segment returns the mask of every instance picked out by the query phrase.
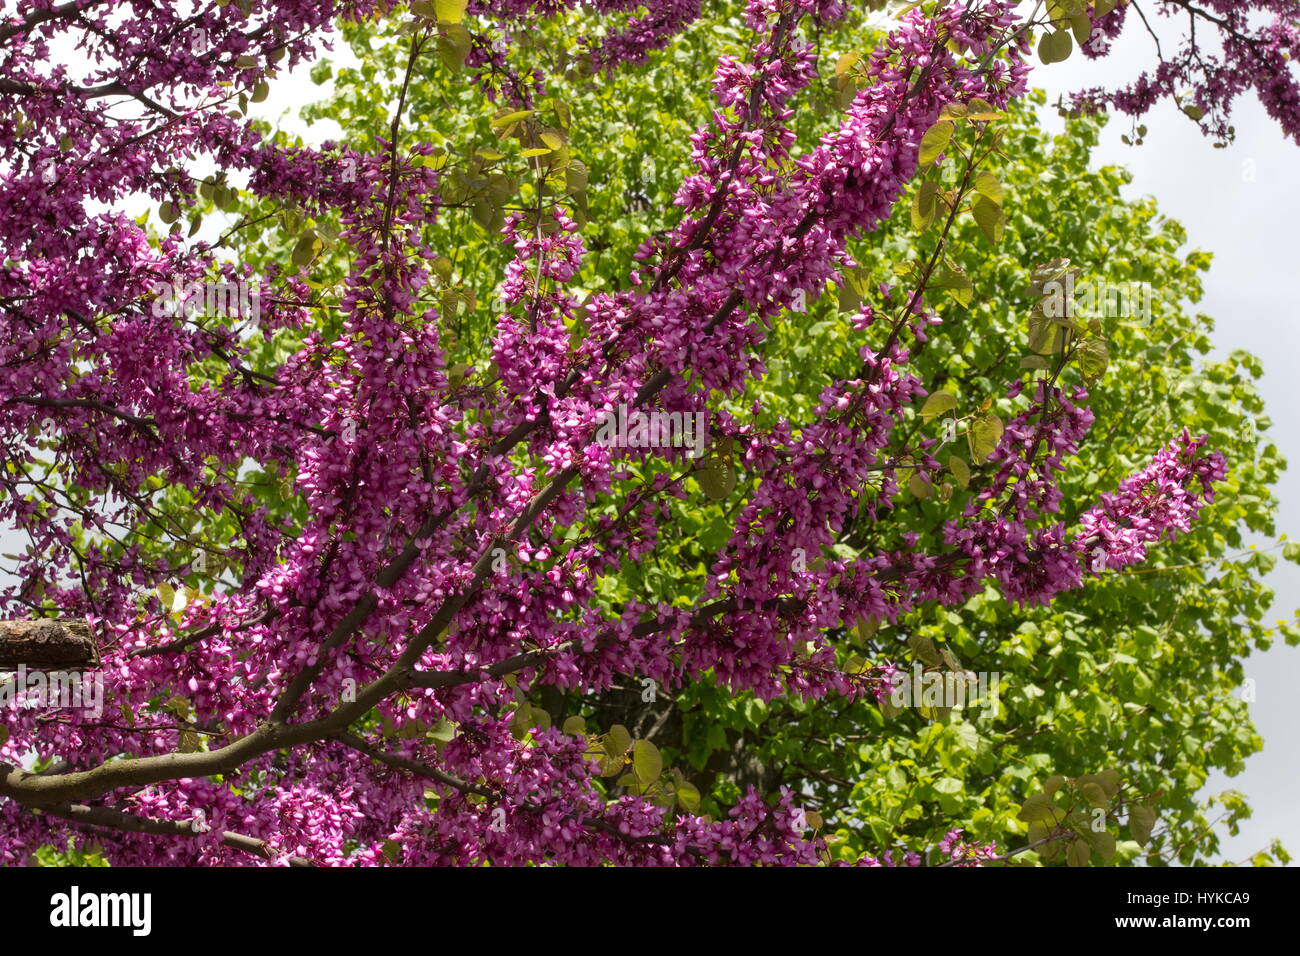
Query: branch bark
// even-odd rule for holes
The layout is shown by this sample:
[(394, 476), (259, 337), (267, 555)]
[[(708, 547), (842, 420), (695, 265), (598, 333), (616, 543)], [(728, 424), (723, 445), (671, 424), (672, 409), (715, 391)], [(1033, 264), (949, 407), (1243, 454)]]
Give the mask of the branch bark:
[(87, 621), (83, 619), (61, 619), (50, 619), (14, 621), (0, 621), (0, 669), (13, 668), (22, 665), (36, 669), (78, 669), (94, 667), (100, 663), (99, 651)]

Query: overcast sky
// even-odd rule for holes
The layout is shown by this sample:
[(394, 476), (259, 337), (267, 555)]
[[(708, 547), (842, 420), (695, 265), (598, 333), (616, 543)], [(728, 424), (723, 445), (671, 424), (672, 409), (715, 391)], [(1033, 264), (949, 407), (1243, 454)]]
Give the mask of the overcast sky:
[[(1190, 246), (1213, 252), (1214, 264), (1204, 279), (1206, 296), (1196, 309), (1216, 319), (1215, 345), (1221, 352), (1243, 348), (1261, 357), (1267, 374), (1260, 385), (1274, 427), (1267, 434), (1293, 466), (1275, 490), (1281, 502), (1279, 532), (1300, 535), (1300, 427), (1294, 413), (1300, 403), (1300, 379), (1294, 366), (1300, 347), (1295, 290), (1297, 273), (1295, 229), (1300, 228), (1300, 146), (1287, 138), (1250, 93), (1234, 112), (1237, 141), (1226, 149), (1215, 149), (1188, 118), (1167, 103), (1144, 120), (1150, 131), (1141, 147), (1128, 147), (1119, 139), (1131, 127), (1127, 117), (1115, 117), (1105, 130), (1094, 163), (1126, 165), (1134, 174), (1125, 196), (1154, 196), (1162, 212), (1187, 227)], [(1205, 794), (1236, 788), (1247, 794), (1255, 812), (1237, 837), (1224, 837), (1224, 852), (1229, 861), (1240, 861), (1278, 837), (1292, 854), (1300, 853), (1300, 820), (1296, 799), (1300, 788), (1300, 650), (1278, 642), (1269, 652), (1247, 659), (1245, 677), (1255, 680), (1257, 701), (1249, 708), (1266, 748), (1248, 761), (1246, 771), (1234, 779), (1216, 773), (1207, 784)], [(1068, 62), (1035, 70), (1034, 79), (1054, 100), (1059, 93), (1099, 85), (1113, 88), (1133, 78), (1153, 57), (1151, 38), (1143, 31), (1129, 29), (1109, 58), (1094, 62), (1076, 54)], [(1281, 561), (1268, 581), (1278, 595), (1270, 619), (1294, 616), (1300, 604), (1300, 568)], [(1046, 110), (1043, 121), (1054, 130), (1063, 125), (1055, 110)]]

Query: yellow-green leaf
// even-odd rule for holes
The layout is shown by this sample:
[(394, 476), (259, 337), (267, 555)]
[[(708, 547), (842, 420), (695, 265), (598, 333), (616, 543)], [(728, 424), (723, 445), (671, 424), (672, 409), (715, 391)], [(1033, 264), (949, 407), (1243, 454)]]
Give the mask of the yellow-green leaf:
[(1082, 785), (1081, 790), (1084, 797), (1093, 807), (1100, 808), (1107, 808), (1109, 804), (1109, 799), (1101, 785), (1098, 783), (1090, 781)]
[(434, 0), (434, 7), (439, 20), (448, 23), (460, 23), (464, 16), (467, 6), (468, 0)]
[(1089, 40), (1092, 30), (1092, 22), (1086, 13), (1079, 13), (1071, 17), (1071, 27), (1073, 32), (1074, 38), (1081, 47)]
[(981, 230), (990, 243), (996, 245), (1001, 239), (1005, 231), (1005, 215), (1000, 205), (981, 192), (974, 197), (971, 208), (972, 213)]
[(1091, 855), (1091, 848), (1086, 841), (1080, 839), (1074, 841), (1070, 846), (1067, 855), (1068, 865), (1072, 867), (1083, 867), (1087, 866)]
[(916, 193), (911, 210), (911, 218), (914, 229), (919, 232), (923, 232), (931, 226), (936, 218), (938, 210), (937, 198), (940, 190), (940, 185), (932, 181), (928, 181), (923, 183)]
[(837, 60), (834, 70), (834, 74), (837, 78), (842, 77), (862, 58), (862, 53), (855, 51), (851, 51), (840, 56)]
[(614, 724), (605, 735), (604, 746), (607, 754), (622, 756), (632, 744), (632, 738), (626, 727), (620, 724)]
[(1157, 812), (1152, 808), (1145, 805), (1135, 805), (1129, 809), (1129, 830), (1134, 840), (1140, 845), (1145, 847), (1149, 840), (1157, 819)]
[(936, 667), (942, 665), (942, 659), (932, 639), (927, 636), (914, 633), (908, 636), (907, 641), (909, 648), (918, 659), (928, 666)]
[(562, 732), (568, 735), (578, 736), (586, 733), (586, 726), (585, 719), (577, 715), (566, 718), (562, 725)]
[(976, 419), (968, 431), (968, 439), (973, 459), (978, 463), (984, 463), (996, 448), (1004, 430), (1003, 423), (997, 415), (989, 414)]
[(676, 798), (681, 808), (690, 813), (698, 812), (701, 802), (701, 794), (697, 787), (688, 781), (680, 780), (676, 786)]
[(728, 460), (715, 455), (708, 458), (698, 467), (696, 476), (705, 495), (712, 500), (719, 501), (726, 499), (736, 487), (737, 481), (736, 470)]
[(1109, 366), (1109, 353), (1106, 345), (1101, 339), (1091, 338), (1080, 344), (1077, 356), (1080, 368), (1084, 376), (1091, 381), (1095, 381), (1103, 376)]
[(957, 400), (952, 394), (945, 391), (941, 391), (930, 394), (922, 408), (920, 414), (923, 421), (927, 423), (957, 407)]
[(663, 767), (662, 757), (657, 747), (648, 740), (637, 740), (633, 747), (633, 770), (638, 780), (643, 784), (647, 785), (656, 781), (660, 777)]
[(956, 455), (951, 455), (948, 461), (948, 468), (960, 486), (964, 489), (968, 488), (971, 476), (969, 467), (965, 460)]
[(927, 166), (936, 161), (950, 143), (954, 129), (954, 122), (943, 120), (938, 122), (925, 133), (921, 140), (918, 161), (921, 166)]
[(316, 254), (318, 239), (313, 230), (307, 230), (300, 237), (293, 250), (291, 257), (293, 265), (301, 267), (310, 264)]
[(986, 122), (999, 119), (1003, 115), (984, 99), (976, 97), (971, 99), (967, 105), (967, 120)]
[(976, 175), (974, 186), (977, 192), (997, 204), (1001, 204), (1004, 197), (1004, 191), (1001, 183), (997, 175), (990, 171), (981, 171)]
[(1060, 825), (1066, 818), (1065, 810), (1054, 804), (1049, 796), (1043, 793), (1039, 793), (1030, 796), (1024, 803), (1017, 814), (1017, 820), (1031, 824), (1038, 823), (1049, 829)]
[(491, 127), (500, 135), (515, 124), (531, 115), (533, 110), (516, 110), (494, 117), (490, 123)]

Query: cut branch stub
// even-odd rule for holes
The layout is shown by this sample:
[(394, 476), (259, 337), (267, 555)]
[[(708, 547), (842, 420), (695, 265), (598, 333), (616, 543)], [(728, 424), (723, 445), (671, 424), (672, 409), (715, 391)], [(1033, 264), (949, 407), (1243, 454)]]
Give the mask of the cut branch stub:
[(86, 619), (60, 618), (55, 619), (0, 621), (0, 669), (11, 669), (20, 665), (38, 669), (81, 669), (97, 666), (100, 661), (99, 651)]

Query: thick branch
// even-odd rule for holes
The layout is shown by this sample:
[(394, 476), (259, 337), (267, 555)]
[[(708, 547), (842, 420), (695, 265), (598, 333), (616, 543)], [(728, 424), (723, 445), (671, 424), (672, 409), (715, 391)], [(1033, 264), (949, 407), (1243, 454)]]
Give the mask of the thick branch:
[(0, 669), (11, 669), (20, 665), (37, 669), (77, 669), (93, 667), (99, 664), (100, 658), (98, 647), (91, 633), (89, 625), (84, 619), (41, 619), (43, 620), (0, 621)]
[[(207, 831), (195, 828), (194, 822), (137, 816), (111, 807), (98, 807), (79, 804), (60, 804), (43, 808), (43, 812), (78, 823), (124, 832), (171, 836), (196, 837)], [(273, 853), (266, 841), (231, 831), (224, 831), (221, 841), (222, 845), (254, 854), (265, 859), (273, 859)], [(288, 865), (296, 867), (310, 867), (316, 865), (312, 860), (298, 856), (291, 856)]]

